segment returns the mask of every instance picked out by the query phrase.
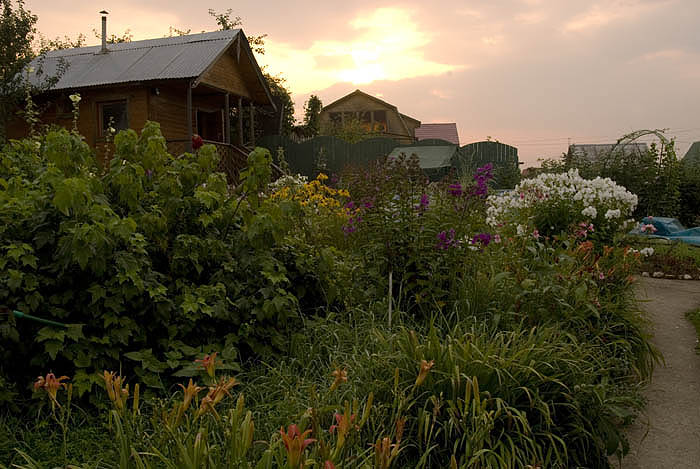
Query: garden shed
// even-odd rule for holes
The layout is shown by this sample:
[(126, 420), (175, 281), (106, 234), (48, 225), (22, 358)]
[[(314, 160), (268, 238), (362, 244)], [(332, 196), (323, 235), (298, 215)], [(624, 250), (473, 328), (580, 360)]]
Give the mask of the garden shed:
[[(191, 150), (192, 136), (197, 133), (208, 143), (214, 143), (222, 156), (231, 155), (240, 158), (246, 151), (239, 147), (254, 143), (254, 112), (256, 107), (275, 108), (269, 88), (243, 31), (238, 29), (155, 39), (51, 51), (33, 61), (29, 69), (29, 81), (38, 86), (47, 77), (54, 77), (55, 82), (38, 99), (43, 123), (71, 127), (73, 123), (71, 95), (80, 94), (78, 130), (101, 155), (109, 136), (108, 129), (139, 129), (149, 120), (159, 122), (170, 152), (176, 154)], [(26, 135), (27, 125), (18, 119), (9, 128), (9, 137), (16, 138)], [(244, 114), (250, 126), (244, 130)]]
[(420, 145), (418, 146), (405, 146), (397, 147), (389, 154), (389, 158), (395, 158), (402, 154), (409, 157), (414, 155), (418, 158), (420, 166), (425, 172), (431, 180), (438, 180), (445, 176), (451, 168), (453, 163), (453, 159), (457, 153), (458, 149), (458, 145)]

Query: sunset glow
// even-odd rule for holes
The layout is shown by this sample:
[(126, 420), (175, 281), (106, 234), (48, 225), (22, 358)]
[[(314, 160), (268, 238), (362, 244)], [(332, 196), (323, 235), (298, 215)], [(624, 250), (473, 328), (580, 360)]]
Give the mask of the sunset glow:
[(195, 33), (219, 28), (207, 9), (239, 15), (246, 35), (265, 35), (265, 54), (255, 56), (268, 73), (283, 76), (294, 101), (297, 119), (302, 117), (304, 102), (314, 93), (325, 105), (358, 88), (397, 106), (403, 112), (424, 122), (456, 122), (463, 141), (476, 141), (490, 136), (518, 147), (525, 164), (536, 164), (539, 157), (559, 157), (567, 148), (567, 143), (612, 143), (625, 133), (642, 128), (670, 128), (681, 155), (700, 135), (695, 116), (700, 100), (696, 85), (700, 76), (700, 45), (696, 34), (700, 7), (698, 0), (511, 0), (468, 2), (463, 0), (382, 2), (363, 0), (348, 2), (320, 2), (305, 0), (291, 2), (242, 0), (235, 3), (213, 0), (204, 5), (182, 0), (125, 0), (105, 6), (86, 0), (28, 0), (24, 2), (39, 19), (37, 30), (48, 38), (85, 34), (89, 45), (100, 42), (91, 31), (100, 28), (100, 8), (109, 9), (108, 32), (119, 35), (129, 28), (134, 40), (167, 36), (171, 27)]
[[(378, 80), (398, 80), (422, 76), (438, 75), (460, 68), (460, 64), (446, 64), (433, 61), (425, 56), (425, 48), (431, 41), (429, 34), (421, 30), (409, 12), (394, 8), (382, 8), (359, 15), (348, 23), (357, 34), (349, 41), (344, 41), (339, 38), (318, 38), (307, 50), (301, 50), (270, 39), (265, 56), (260, 60), (274, 70), (284, 70), (289, 83), (300, 94), (324, 88), (339, 82), (346, 82), (358, 85), (371, 83)], [(337, 66), (330, 68), (325, 63), (329, 61)]]

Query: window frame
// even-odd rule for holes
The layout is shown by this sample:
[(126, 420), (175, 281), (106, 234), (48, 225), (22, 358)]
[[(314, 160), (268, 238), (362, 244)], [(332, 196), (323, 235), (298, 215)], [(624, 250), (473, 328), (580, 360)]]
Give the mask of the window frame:
[(129, 128), (130, 117), (129, 112), (129, 98), (115, 98), (111, 99), (101, 100), (96, 102), (97, 110), (97, 118), (98, 122), (97, 129), (97, 134), (98, 138), (105, 138), (106, 134), (105, 129), (103, 125), (104, 117), (103, 111), (105, 105), (120, 103), (123, 103), (125, 107), (126, 121), (126, 129), (116, 129), (117, 132), (121, 130), (125, 130)]

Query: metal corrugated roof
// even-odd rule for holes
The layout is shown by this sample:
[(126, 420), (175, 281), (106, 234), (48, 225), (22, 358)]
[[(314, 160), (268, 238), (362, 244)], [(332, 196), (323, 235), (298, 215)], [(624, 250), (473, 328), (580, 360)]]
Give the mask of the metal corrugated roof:
[(429, 169), (442, 168), (451, 166), (451, 161), (457, 150), (457, 145), (446, 145), (442, 146), (419, 146), (397, 147), (390, 153), (389, 157), (397, 157), (402, 153), (408, 156), (415, 155), (419, 158), (420, 167), (424, 169)]
[[(36, 71), (41, 69), (43, 76), (61, 76), (52, 89), (57, 90), (152, 80), (194, 78), (202, 74), (213, 61), (227, 48), (240, 32), (239, 29), (114, 44), (108, 44), (109, 53), (100, 53), (102, 46), (96, 46), (52, 51), (33, 61), (30, 65), (35, 71), (29, 78), (33, 84), (39, 85), (42, 77), (37, 76)], [(61, 73), (59, 72), (62, 67), (66, 69)]]
[(441, 139), (457, 145), (459, 145), (459, 138), (456, 123), (425, 123), (415, 129), (415, 136), (418, 140), (437, 139)]

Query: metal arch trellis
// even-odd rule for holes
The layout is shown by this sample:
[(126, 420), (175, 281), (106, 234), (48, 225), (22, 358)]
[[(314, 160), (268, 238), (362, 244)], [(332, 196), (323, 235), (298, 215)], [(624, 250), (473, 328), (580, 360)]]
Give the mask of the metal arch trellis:
[(629, 145), (643, 137), (652, 135), (659, 139), (661, 146), (659, 154), (660, 159), (666, 152), (668, 148), (672, 148), (673, 140), (666, 137), (665, 132), (669, 132), (669, 129), (645, 129), (643, 130), (639, 130), (626, 134), (619, 138), (610, 151), (610, 155), (614, 155), (616, 150), (620, 145), (623, 149), (625, 145)]

